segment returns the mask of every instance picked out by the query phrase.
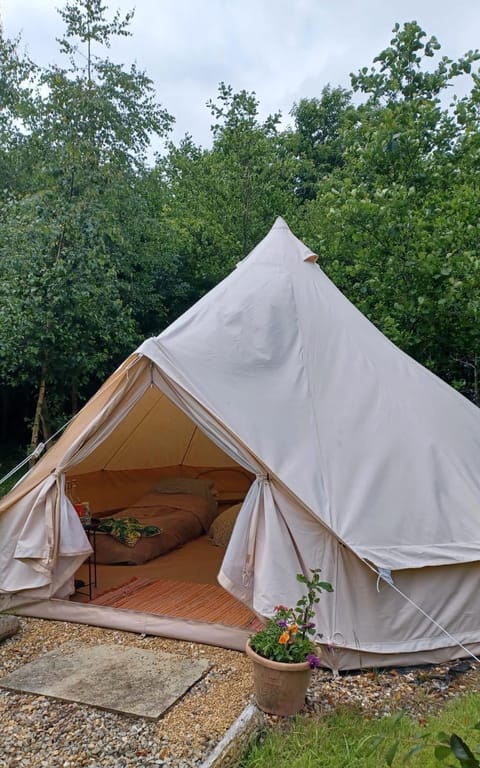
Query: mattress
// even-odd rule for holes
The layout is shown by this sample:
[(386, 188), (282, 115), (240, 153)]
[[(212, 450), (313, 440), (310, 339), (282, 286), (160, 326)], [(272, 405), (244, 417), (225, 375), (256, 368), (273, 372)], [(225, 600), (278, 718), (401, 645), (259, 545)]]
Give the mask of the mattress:
[(129, 546), (110, 534), (97, 529), (95, 535), (96, 564), (130, 564), (139, 565), (162, 555), (202, 535), (208, 531), (215, 514), (209, 499), (197, 495), (185, 493), (165, 493), (154, 490), (147, 493), (131, 506), (121, 510), (107, 512), (101, 519), (121, 520), (132, 519), (151, 530), (151, 526), (158, 528), (158, 533), (147, 535), (141, 535), (133, 546)]

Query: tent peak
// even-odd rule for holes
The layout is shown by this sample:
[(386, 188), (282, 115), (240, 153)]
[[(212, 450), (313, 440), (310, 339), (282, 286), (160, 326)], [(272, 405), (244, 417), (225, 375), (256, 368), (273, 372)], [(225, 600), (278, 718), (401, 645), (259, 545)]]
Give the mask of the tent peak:
[(300, 257), (306, 262), (316, 262), (318, 258), (317, 254), (314, 253), (309, 249), (300, 241), (296, 237), (292, 232), (288, 225), (282, 217), (278, 215), (271, 230), (271, 232), (278, 230), (284, 230), (302, 247), (303, 251)]
[(293, 234), (285, 220), (281, 216), (277, 216), (276, 220), (268, 233), (260, 243), (246, 256), (236, 265), (239, 266), (247, 262), (278, 263), (280, 259), (287, 259), (287, 263), (293, 260), (308, 262), (317, 262), (318, 256), (314, 253)]
[(282, 228), (283, 229), (287, 229), (290, 233), (291, 231), (288, 225), (285, 221), (281, 216), (277, 216), (277, 217), (272, 228), (273, 229), (278, 229)]

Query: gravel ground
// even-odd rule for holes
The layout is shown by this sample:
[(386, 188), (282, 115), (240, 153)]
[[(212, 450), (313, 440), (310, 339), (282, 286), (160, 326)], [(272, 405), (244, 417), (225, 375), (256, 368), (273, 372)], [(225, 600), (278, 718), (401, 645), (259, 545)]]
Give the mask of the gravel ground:
[(82, 645), (108, 643), (170, 653), (185, 659), (204, 658), (210, 662), (212, 670), (157, 722), (106, 712), (89, 706), (55, 700), (50, 698), (0, 689), (0, 768), (125, 768), (159, 766), (185, 768), (199, 765), (243, 710), (252, 693), (252, 684), (248, 660), (242, 653), (206, 646), (69, 623), (21, 618), (21, 632), (0, 644), (0, 677), (72, 640)]
[[(0, 677), (67, 642), (86, 644), (110, 643), (172, 653), (186, 659), (205, 658), (212, 664), (209, 673), (157, 722), (118, 715), (90, 707), (27, 694), (17, 694), (0, 688), (0, 768), (128, 768), (158, 766), (181, 768), (193, 768), (200, 765), (252, 698), (253, 691), (250, 662), (243, 654), (214, 647), (60, 622), (21, 618), (21, 632), (0, 644)], [(303, 714), (315, 719), (338, 706), (354, 707), (373, 717), (380, 717), (398, 709), (405, 709), (421, 720), (447, 700), (467, 692), (480, 690), (480, 673), (469, 662), (459, 664), (343, 675), (335, 678), (327, 671), (315, 672)], [(271, 717), (267, 719), (272, 726), (282, 725), (278, 718)]]

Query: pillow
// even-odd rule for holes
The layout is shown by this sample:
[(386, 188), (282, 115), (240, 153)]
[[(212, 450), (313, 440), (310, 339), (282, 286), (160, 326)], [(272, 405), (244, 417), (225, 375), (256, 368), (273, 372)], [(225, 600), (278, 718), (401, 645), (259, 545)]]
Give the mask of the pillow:
[(242, 506), (242, 502), (228, 508), (217, 517), (212, 524), (208, 532), (208, 537), (211, 543), (217, 546), (226, 547), (228, 543), (234, 526), (239, 512)]
[(189, 493), (193, 495), (199, 495), (205, 498), (209, 498), (213, 494), (214, 485), (213, 481), (206, 479), (196, 479), (184, 477), (165, 477), (158, 480), (151, 490), (160, 493)]
[(209, 480), (205, 480), (181, 477), (166, 477), (158, 480), (154, 486), (149, 492), (161, 494), (188, 494), (202, 497), (208, 501), (210, 513), (213, 517), (217, 511), (217, 503), (213, 489), (213, 482)]

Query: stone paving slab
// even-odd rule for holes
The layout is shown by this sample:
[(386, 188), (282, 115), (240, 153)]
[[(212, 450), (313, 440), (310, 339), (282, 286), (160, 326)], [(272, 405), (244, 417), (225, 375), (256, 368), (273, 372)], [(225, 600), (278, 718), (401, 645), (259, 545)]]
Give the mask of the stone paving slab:
[(180, 659), (170, 654), (114, 645), (76, 646), (69, 643), (18, 669), (0, 680), (0, 687), (20, 692), (25, 692), (90, 705), (114, 712), (157, 720), (208, 671), (210, 664), (205, 660), (190, 660)]

